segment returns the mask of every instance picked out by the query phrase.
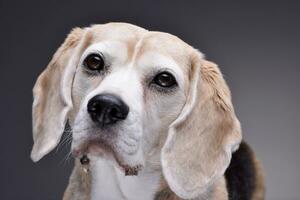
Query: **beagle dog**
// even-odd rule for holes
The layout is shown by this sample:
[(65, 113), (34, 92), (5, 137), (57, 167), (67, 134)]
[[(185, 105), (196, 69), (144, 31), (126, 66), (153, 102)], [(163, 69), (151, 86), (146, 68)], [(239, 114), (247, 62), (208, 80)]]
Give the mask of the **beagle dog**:
[(38, 78), (33, 90), (34, 97), (33, 108), (33, 135), (34, 143), (31, 155), (32, 160), (36, 162), (56, 147), (60, 140), (67, 124), (72, 128), (72, 140), (71, 151), (75, 158), (75, 166), (63, 198), (65, 200), (174, 200), (184, 199), (207, 200), (264, 200), (264, 187), (263, 176), (259, 163), (248, 145), (242, 141), (241, 128), (232, 105), (230, 91), (218, 67), (215, 63), (206, 60), (200, 52), (178, 38), (168, 33), (149, 31), (134, 25), (123, 23), (109, 23), (90, 27), (73, 29), (56, 52), (47, 67)]

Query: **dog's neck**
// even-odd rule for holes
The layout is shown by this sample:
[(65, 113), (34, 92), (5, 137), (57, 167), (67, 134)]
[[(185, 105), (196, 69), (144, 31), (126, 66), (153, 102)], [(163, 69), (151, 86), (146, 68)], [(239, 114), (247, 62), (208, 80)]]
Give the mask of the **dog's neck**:
[(99, 200), (103, 199), (110, 200), (124, 200), (122, 199), (139, 200), (141, 199), (146, 200), (153, 200), (155, 195), (159, 188), (160, 184), (161, 172), (150, 167), (142, 169), (137, 176), (125, 176), (124, 172), (119, 169), (106, 160), (102, 159), (96, 159), (91, 165), (91, 200)]
[[(137, 176), (125, 176), (124, 172), (122, 172), (106, 160), (100, 159), (89, 164), (88, 168), (83, 167), (77, 159), (76, 161), (75, 168), (70, 179), (70, 183), (64, 195), (64, 200), (84, 199), (89, 200), (99, 200), (103, 199), (108, 200), (134, 200), (138, 199), (153, 200), (181, 200), (173, 191), (171, 191), (163, 177), (161, 170), (158, 169), (155, 164), (148, 168), (144, 168)], [(211, 187), (203, 194), (194, 200), (228, 200), (228, 195), (226, 189), (226, 184), (224, 176), (223, 176)]]

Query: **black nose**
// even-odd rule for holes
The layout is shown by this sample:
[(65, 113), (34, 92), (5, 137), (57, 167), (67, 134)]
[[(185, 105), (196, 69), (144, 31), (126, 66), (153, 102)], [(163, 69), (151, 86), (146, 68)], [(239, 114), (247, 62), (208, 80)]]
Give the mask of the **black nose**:
[(127, 116), (129, 111), (129, 107), (118, 97), (111, 94), (102, 94), (96, 96), (89, 100), (87, 107), (88, 113), (90, 114), (91, 118), (93, 121), (98, 123), (104, 127), (105, 126), (113, 124), (117, 122), (118, 121), (126, 119)]

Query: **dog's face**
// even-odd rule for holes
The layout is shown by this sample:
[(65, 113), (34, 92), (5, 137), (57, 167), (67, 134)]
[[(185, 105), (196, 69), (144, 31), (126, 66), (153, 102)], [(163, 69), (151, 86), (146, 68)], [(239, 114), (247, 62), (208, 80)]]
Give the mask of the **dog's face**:
[(148, 156), (159, 149), (160, 139), (165, 136), (171, 123), (177, 118), (186, 101), (186, 92), (185, 88), (187, 84), (188, 55), (187, 46), (176, 37), (163, 33), (152, 33), (138, 28), (127, 29), (116, 27), (105, 28), (101, 27), (94, 27), (93, 35), (100, 31), (109, 31), (108, 35), (101, 37), (101, 33), (79, 56), (79, 60), (75, 63), (77, 67), (72, 91), (74, 108), (73, 113), (74, 118), (73, 129), (73, 150), (76, 154), (99, 154), (114, 157), (121, 167), (143, 167)]
[(35, 144), (32, 153), (32, 159), (38, 160), (54, 148), (59, 141), (66, 122), (68, 119), (73, 131), (72, 150), (75, 156), (90, 155), (107, 158), (114, 161), (122, 169), (126, 170), (131, 169), (142, 170), (150, 158), (159, 155), (158, 160), (161, 164), (164, 175), (171, 189), (179, 196), (186, 198), (193, 198), (203, 191), (223, 174), (230, 161), (231, 153), (237, 146), (241, 139), (239, 123), (234, 114), (230, 98), (230, 93), (216, 65), (203, 59), (202, 55), (193, 48), (175, 36), (165, 33), (153, 32), (131, 25), (119, 23), (113, 23), (104, 25), (97, 25), (90, 28), (73, 30), (54, 56), (48, 67), (39, 78), (34, 89), (35, 99), (33, 106), (33, 124)]

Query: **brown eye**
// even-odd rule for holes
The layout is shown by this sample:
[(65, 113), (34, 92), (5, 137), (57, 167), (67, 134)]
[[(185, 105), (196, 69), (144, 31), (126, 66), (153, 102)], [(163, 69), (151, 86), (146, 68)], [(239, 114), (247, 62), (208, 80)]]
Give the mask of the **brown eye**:
[(97, 54), (91, 54), (87, 56), (84, 61), (84, 65), (91, 70), (95, 71), (98, 70), (96, 71), (101, 71), (104, 67), (104, 61), (101, 55)]
[(153, 83), (156, 84), (161, 87), (168, 88), (172, 87), (173, 86), (177, 85), (177, 83), (173, 75), (168, 72), (162, 72), (158, 74), (157, 74), (153, 80)]

